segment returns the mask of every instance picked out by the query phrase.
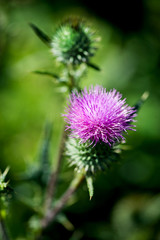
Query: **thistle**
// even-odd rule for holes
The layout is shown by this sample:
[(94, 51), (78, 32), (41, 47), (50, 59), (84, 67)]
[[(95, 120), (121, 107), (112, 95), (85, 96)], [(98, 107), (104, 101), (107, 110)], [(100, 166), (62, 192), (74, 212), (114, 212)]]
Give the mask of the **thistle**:
[(125, 99), (122, 100), (122, 95), (114, 89), (108, 92), (102, 86), (91, 86), (88, 92), (86, 88), (81, 93), (74, 91), (70, 96), (68, 106), (65, 114), (63, 114), (67, 123), (66, 129), (70, 131), (70, 137), (66, 145), (66, 155), (71, 166), (75, 166), (75, 170), (85, 175), (86, 177), (90, 198), (93, 196), (93, 177), (96, 172), (105, 170), (109, 166), (112, 161), (116, 161), (118, 158), (120, 149), (117, 148), (118, 144), (125, 141), (125, 135), (128, 130), (134, 130), (135, 125), (131, 124), (134, 120), (136, 110), (126, 104)]
[(97, 38), (95, 37), (95, 33), (82, 21), (78, 19), (70, 19), (66, 21), (65, 21), (57, 30), (54, 35), (51, 42), (51, 47), (52, 47), (51, 51), (58, 61), (68, 64), (78, 65), (82, 63), (89, 63), (89, 59), (94, 55), (97, 48), (96, 47), (95, 43), (97, 42)]

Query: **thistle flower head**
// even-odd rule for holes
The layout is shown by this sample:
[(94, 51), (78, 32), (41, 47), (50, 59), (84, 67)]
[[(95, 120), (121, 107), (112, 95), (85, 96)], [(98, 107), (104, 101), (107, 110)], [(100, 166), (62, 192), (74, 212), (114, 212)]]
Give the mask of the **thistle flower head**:
[(54, 35), (51, 43), (52, 51), (53, 55), (57, 58), (58, 61), (65, 63), (70, 63), (76, 65), (83, 63), (87, 63), (88, 62), (90, 57), (94, 55), (96, 49), (95, 44), (96, 40), (97, 41), (94, 33), (90, 28), (86, 26), (84, 22), (79, 20), (80, 19), (70, 19), (66, 21), (57, 29), (57, 30)]
[(131, 122), (133, 122), (136, 115), (134, 108), (127, 105), (121, 94), (114, 89), (108, 92), (101, 86), (96, 85), (95, 87), (91, 86), (88, 92), (86, 88), (80, 93), (74, 91), (70, 96), (68, 106), (66, 109), (66, 113), (64, 114), (65, 120), (68, 124), (66, 128), (71, 131), (71, 136), (80, 140), (81, 143), (84, 143), (88, 141), (92, 144), (96, 144), (100, 142), (104, 142), (110, 147), (117, 143), (125, 140), (124, 135), (128, 130), (133, 130), (134, 125), (131, 125)]

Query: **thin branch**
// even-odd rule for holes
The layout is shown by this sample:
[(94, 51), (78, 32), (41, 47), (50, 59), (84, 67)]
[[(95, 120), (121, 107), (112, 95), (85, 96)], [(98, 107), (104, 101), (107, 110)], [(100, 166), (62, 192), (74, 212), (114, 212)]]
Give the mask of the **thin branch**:
[(0, 215), (0, 231), (2, 236), (2, 240), (10, 240), (10, 239), (8, 235), (8, 233), (4, 222), (2, 218), (1, 217)]
[(63, 131), (60, 144), (58, 156), (56, 169), (51, 174), (50, 179), (48, 183), (46, 194), (46, 198), (45, 203), (46, 215), (49, 210), (51, 206), (53, 198), (54, 198), (57, 182), (60, 169), (62, 161), (63, 152), (65, 144), (66, 134), (66, 133), (63, 129)]
[[(52, 172), (48, 185), (46, 195), (45, 206), (46, 216), (48, 213), (46, 212), (50, 211), (50, 206), (51, 208), (52, 201), (54, 197), (57, 183), (59, 173), (62, 161), (62, 158), (65, 145), (65, 142), (67, 135), (64, 129), (63, 130), (60, 145), (58, 157), (57, 162), (56, 170)], [(70, 81), (71, 86), (70, 87), (70, 91), (72, 91), (74, 87), (75, 83), (75, 81), (74, 77), (71, 73), (71, 66), (69, 65), (67, 65), (68, 73), (68, 77)]]
[(57, 215), (62, 209), (66, 203), (67, 203), (70, 198), (74, 193), (82, 182), (85, 176), (83, 175), (77, 175), (76, 177), (71, 183), (69, 187), (59, 200), (54, 208), (49, 211), (48, 212), (47, 214), (42, 221), (42, 229), (44, 229), (48, 227), (53, 220), (54, 222), (54, 220)]

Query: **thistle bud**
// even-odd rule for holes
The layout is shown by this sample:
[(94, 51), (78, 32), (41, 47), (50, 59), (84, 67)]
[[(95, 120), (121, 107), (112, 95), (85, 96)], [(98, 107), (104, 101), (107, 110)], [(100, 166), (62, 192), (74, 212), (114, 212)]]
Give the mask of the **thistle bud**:
[(105, 170), (110, 166), (111, 162), (116, 161), (119, 157), (118, 150), (117, 152), (117, 147), (114, 147), (110, 148), (109, 146), (102, 142), (103, 143), (97, 143), (94, 147), (90, 145), (89, 146), (89, 142), (83, 143), (79, 143), (79, 140), (74, 138), (68, 138), (68, 140), (66, 144), (66, 155), (70, 164), (70, 166), (75, 166), (75, 171), (83, 173), (88, 176), (92, 176), (96, 173), (100, 171), (104, 171)]
[(57, 60), (66, 64), (69, 64), (78, 65), (82, 63), (88, 63), (90, 58), (91, 57), (95, 54), (96, 48), (95, 44), (97, 40), (95, 36), (95, 33), (87, 26), (86, 26), (84, 22), (79, 20), (80, 19), (70, 19), (66, 21), (57, 29), (57, 30), (54, 35), (51, 43), (52, 51), (53, 55), (57, 58)]
[(94, 176), (97, 172), (104, 171), (110, 166), (111, 162), (116, 161), (119, 159), (119, 155), (117, 150), (121, 150), (116, 147), (114, 147), (110, 148), (109, 146), (102, 142), (103, 143), (97, 143), (94, 147), (89, 144), (89, 142), (81, 143), (80, 143), (78, 139), (72, 138), (68, 138), (67, 142), (66, 143), (66, 151), (65, 153), (68, 159), (70, 166), (74, 166), (75, 167), (75, 171), (78, 173), (84, 174), (86, 178), (87, 186), (89, 193), (90, 199), (90, 201), (93, 196), (94, 192), (94, 188), (93, 183)]

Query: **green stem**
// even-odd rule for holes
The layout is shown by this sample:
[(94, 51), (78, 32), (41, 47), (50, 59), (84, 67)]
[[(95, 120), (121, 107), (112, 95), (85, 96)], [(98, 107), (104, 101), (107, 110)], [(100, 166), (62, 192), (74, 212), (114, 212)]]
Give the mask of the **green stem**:
[(45, 205), (46, 213), (47, 216), (47, 212), (51, 210), (50, 209), (55, 193), (58, 179), (58, 176), (59, 174), (62, 161), (63, 152), (65, 144), (66, 134), (65, 130), (63, 128), (60, 144), (58, 156), (56, 169), (51, 174), (50, 179), (48, 183), (46, 195)]
[(8, 235), (6, 227), (4, 221), (1, 216), (0, 214), (0, 233), (1, 231), (2, 240), (10, 240), (9, 236)]
[[(49, 226), (52, 221), (54, 221), (54, 220), (57, 215), (61, 210), (66, 203), (76, 190), (84, 178), (85, 177), (81, 175), (75, 178), (68, 189), (61, 198), (58, 202), (56, 206), (53, 209), (52, 206), (52, 202), (55, 194), (58, 178), (62, 161), (63, 154), (65, 143), (66, 138), (67, 136), (65, 130), (63, 130), (60, 146), (59, 151), (57, 162), (57, 165), (55, 171), (52, 172), (50, 179), (48, 183), (46, 194), (45, 203), (45, 214), (43, 219), (42, 220), (42, 231)], [(71, 92), (76, 85), (74, 76), (72, 72), (73, 68), (73, 66), (71, 65), (67, 65), (66, 67), (68, 70), (68, 78), (69, 82), (68, 87), (70, 91)]]
[(69, 64), (65, 67), (68, 69), (68, 73), (69, 87), (70, 92), (72, 92), (73, 88), (76, 86), (74, 74), (73, 76), (72, 72), (74, 67), (71, 65)]
[(84, 178), (84, 177), (85, 176), (80, 174), (76, 176), (71, 183), (69, 187), (66, 191), (62, 196), (53, 209), (50, 210), (42, 221), (42, 229), (46, 229), (55, 218), (57, 215), (62, 209), (68, 201), (70, 198), (74, 193), (82, 182)]
[[(45, 206), (46, 216), (50, 210), (51, 205), (55, 194), (57, 183), (58, 178), (62, 161), (62, 159), (65, 143), (66, 137), (66, 133), (64, 129), (63, 130), (60, 145), (59, 152), (58, 156), (56, 169), (51, 174), (50, 179), (48, 183), (46, 194)], [(75, 81), (74, 77), (71, 72), (72, 72), (73, 66), (71, 65), (66, 65), (67, 70), (68, 69), (69, 87), (70, 92), (71, 92), (75, 85)]]

